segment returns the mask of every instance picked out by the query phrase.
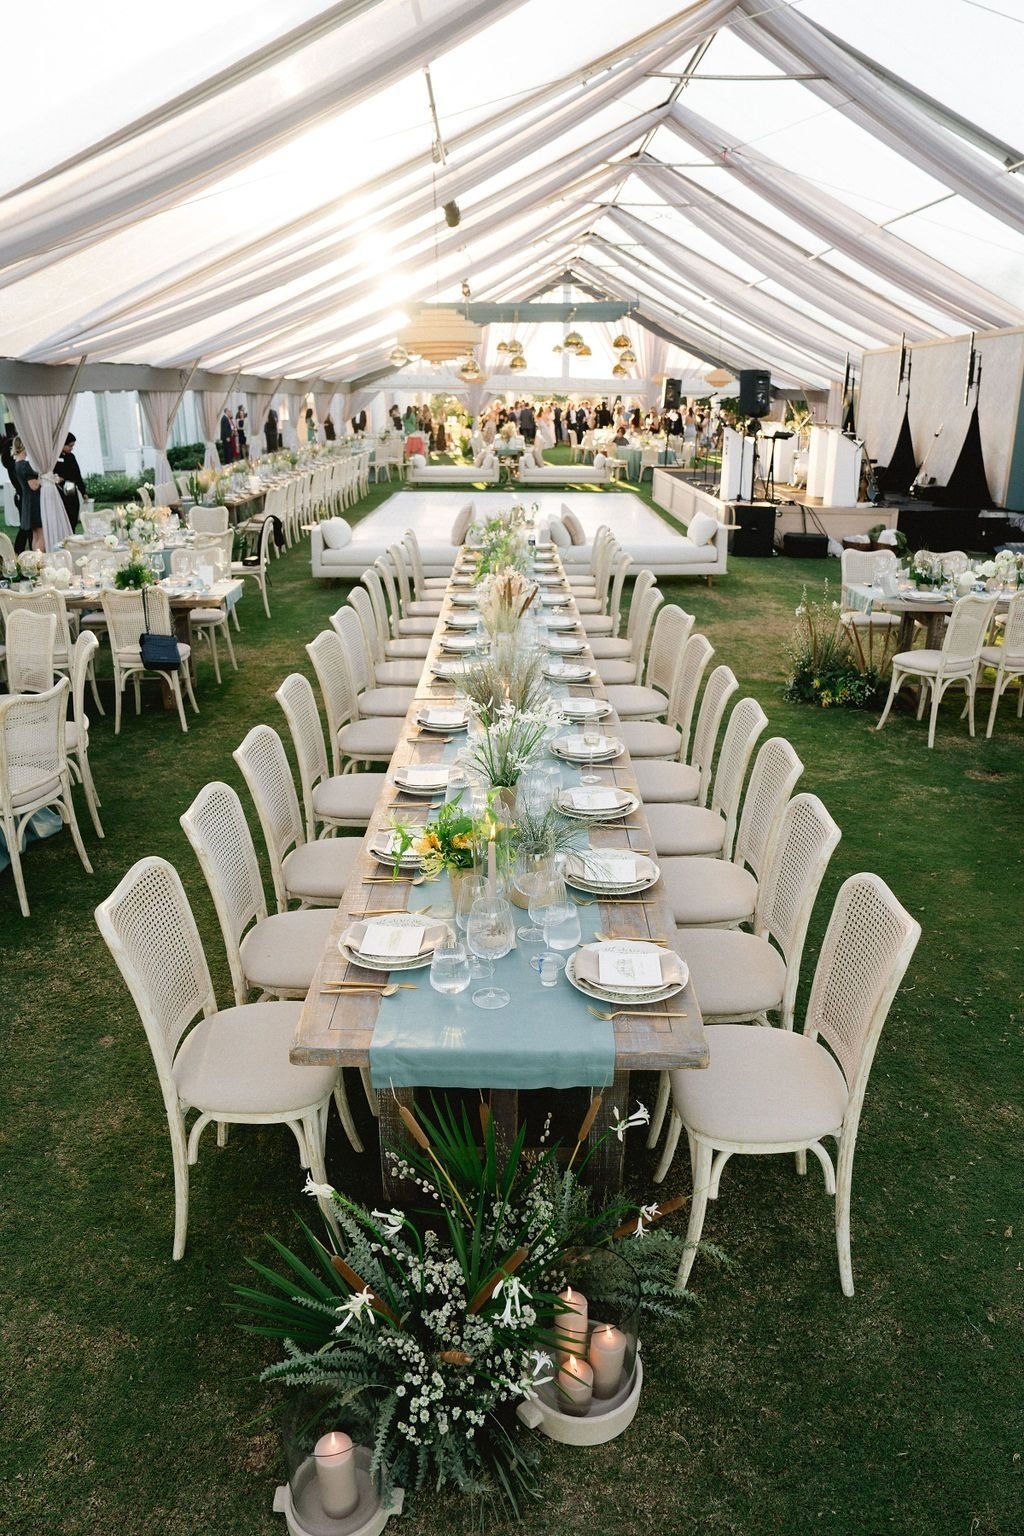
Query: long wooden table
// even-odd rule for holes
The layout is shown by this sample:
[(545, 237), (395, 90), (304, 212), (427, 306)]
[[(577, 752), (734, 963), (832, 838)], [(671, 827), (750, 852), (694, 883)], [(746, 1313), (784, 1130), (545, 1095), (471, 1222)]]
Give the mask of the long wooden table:
[[(366, 884), (368, 877), (381, 875), (382, 867), (368, 850), (369, 840), (389, 827), (396, 812), (415, 820), (424, 800), (403, 794), (389, 782), (382, 791), (303, 1008), (291, 1054), (292, 1062), (367, 1068), (378, 1009), (388, 1004), (375, 995), (328, 995), (320, 989), (342, 980), (384, 979), (384, 975), (349, 966), (338, 952), (338, 940), (352, 920), (406, 904), (408, 884)], [(625, 1114), (631, 1072), (707, 1066), (708, 1053), (699, 1005), (691, 983), (681, 993), (662, 1005), (646, 1005), (643, 1011), (614, 1019), (615, 1073), (596, 1124), (596, 1134), (614, 1124), (614, 1113)], [(446, 619), (455, 610), (448, 587), (413, 702), (391, 767), (440, 760), (443, 746), (428, 733), (420, 735), (415, 716), (428, 704), (440, 705), (453, 699), (453, 684), (432, 677), (431, 668), (440, 655)], [(671, 907), (657, 885), (644, 893), (645, 903), (602, 900), (599, 905), (601, 931), (613, 937), (673, 940), (674, 926)], [(655, 854), (642, 806), (623, 821), (587, 825), (594, 848), (630, 848)], [(384, 1188), (398, 1194), (390, 1181), (382, 1152), (386, 1144), (401, 1146), (407, 1137), (398, 1106), (412, 1103), (413, 1090), (401, 1089), (378, 1095)], [(621, 1186), (624, 1142), (610, 1135), (591, 1164), (596, 1182), (610, 1190)], [(636, 792), (636, 781), (627, 753), (610, 765), (595, 764), (604, 784)], [(510, 1130), (518, 1118), (515, 1092), (504, 1089), (491, 1091), (491, 1103), (498, 1125)], [(569, 686), (573, 696), (607, 696), (597, 675), (589, 684)], [(613, 711), (601, 728), (613, 735), (619, 722)], [(580, 618), (570, 592), (565, 600), (574, 617)], [(585, 1008), (586, 1000), (574, 993), (571, 1001)], [(667, 1018), (668, 1013), (685, 1012), (686, 1018)], [(588, 646), (581, 660), (594, 661)], [(416, 974), (428, 986), (426, 970)]]

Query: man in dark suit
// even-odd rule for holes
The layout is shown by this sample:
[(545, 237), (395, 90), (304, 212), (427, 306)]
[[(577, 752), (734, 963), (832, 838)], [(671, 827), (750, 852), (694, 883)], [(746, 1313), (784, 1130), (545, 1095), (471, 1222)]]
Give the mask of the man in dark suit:
[(587, 416), (586, 409), (581, 405), (577, 407), (575, 414), (575, 429), (577, 440), (577, 444), (581, 442), (587, 426)]
[(534, 442), (536, 437), (536, 421), (532, 407), (526, 402), (519, 411), (518, 423), (520, 432), (527, 446), (531, 446)]
[(271, 407), (268, 411), (264, 429), (266, 449), (268, 454), (277, 451), (279, 446), (278, 413)]
[(563, 431), (562, 410), (560, 405), (556, 404), (553, 413), (554, 435), (556, 444), (563, 442)]
[(365, 433), (367, 424), (367, 414), (364, 408), (352, 416), (350, 424), (353, 434), (358, 434)]
[(599, 429), (610, 427), (614, 424), (614, 418), (606, 400), (602, 400), (600, 405), (596, 413), (595, 426)]
[(82, 474), (73, 450), (76, 439), (74, 434), (69, 433), (54, 468), (54, 472), (58, 479), (58, 487), (72, 530), (78, 524), (80, 517), (81, 503), (88, 499), (88, 495)]
[(229, 411), (225, 410), (221, 417), (219, 433), (222, 453), (222, 462), (231, 463), (234, 459), (233, 443), (234, 433), (234, 425), (232, 417)]

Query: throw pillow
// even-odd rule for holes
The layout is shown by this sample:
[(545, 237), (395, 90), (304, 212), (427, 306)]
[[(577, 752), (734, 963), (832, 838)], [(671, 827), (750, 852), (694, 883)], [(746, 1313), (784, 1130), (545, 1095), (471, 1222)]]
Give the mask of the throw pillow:
[(452, 545), (460, 548), (465, 542), (468, 529), (474, 514), (474, 503), (468, 503), (458, 513), (452, 527), (451, 534)]
[(687, 529), (687, 534), (692, 543), (700, 548), (712, 543), (720, 525), (717, 519), (706, 513), (698, 511), (692, 516)]
[(420, 453), (414, 453), (409, 455), (409, 464), (414, 467), (421, 468), (426, 466), (426, 458), (424, 454)]
[(340, 550), (350, 543), (352, 539), (352, 530), (345, 520), (340, 518), (332, 518), (324, 521), (321, 525), (321, 533), (324, 547), (333, 550)]
[(549, 532), (551, 542), (561, 548), (567, 548), (571, 546), (572, 542), (569, 531), (562, 522), (553, 519)]
[(563, 504), (562, 515), (562, 521), (569, 534), (571, 544), (577, 546), (583, 545), (586, 541), (583, 527), (579, 520), (573, 512)]

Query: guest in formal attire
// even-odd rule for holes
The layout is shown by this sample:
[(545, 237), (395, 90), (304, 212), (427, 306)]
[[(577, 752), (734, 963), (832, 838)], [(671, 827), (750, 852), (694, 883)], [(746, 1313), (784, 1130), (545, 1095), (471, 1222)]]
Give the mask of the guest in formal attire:
[(277, 452), (279, 445), (278, 413), (271, 407), (268, 411), (264, 428), (264, 434), (267, 454)]
[(88, 495), (78, 462), (74, 453), (75, 435), (69, 433), (54, 468), (54, 472), (58, 479), (58, 487), (69, 522), (73, 530), (80, 518), (81, 503), (88, 499)]
[(392, 419), (398, 416), (398, 428), (407, 436), (416, 432), (418, 428), (418, 417), (412, 405), (407, 406), (403, 416), (399, 416), (397, 405), (392, 407)]
[(15, 439), (13, 425), (9, 423), (0, 437), (0, 462), (7, 474), (10, 483), (12, 487), (15, 506), (20, 516), (21, 502), (21, 483), (17, 474), (15, 462), (13, 455), (13, 446)]
[(235, 414), (235, 425), (237, 456), (242, 459), (248, 457), (247, 420), (247, 413), (244, 404), (240, 403)]
[(555, 443), (560, 444), (563, 440), (563, 429), (562, 410), (560, 405), (556, 404), (553, 413), (553, 426)]
[(612, 427), (614, 424), (614, 418), (606, 400), (602, 400), (596, 412), (595, 419), (595, 424), (598, 429)]
[(41, 479), (28, 460), (27, 452), (20, 438), (15, 438), (13, 446), (13, 458), (17, 477), (21, 491), (20, 526), (15, 543), (15, 552), (20, 553), (30, 547), (43, 551), (45, 547), (42, 529), (41, 498)]
[(230, 410), (225, 408), (220, 421), (219, 436), (220, 437), (222, 462), (227, 463), (233, 462), (235, 458), (234, 446), (235, 438), (234, 422)]
[(518, 417), (519, 430), (527, 446), (532, 446), (536, 438), (537, 432), (536, 418), (532, 407), (527, 403), (521, 407)]
[(308, 407), (305, 413), (305, 437), (307, 444), (311, 445), (316, 443), (316, 428), (314, 408)]
[[(350, 421), (351, 429), (353, 434), (358, 435), (365, 433), (367, 425), (367, 414), (365, 409), (361, 409), (353, 415)], [(401, 421), (399, 417), (398, 427), (401, 428)], [(397, 406), (395, 409), (397, 413)]]
[(641, 428), (641, 412), (638, 406), (632, 410), (630, 417), (630, 424), (633, 431), (639, 432)]
[(336, 429), (331, 414), (328, 412), (325, 416), (323, 425), (324, 431), (325, 441), (332, 442), (336, 440)]

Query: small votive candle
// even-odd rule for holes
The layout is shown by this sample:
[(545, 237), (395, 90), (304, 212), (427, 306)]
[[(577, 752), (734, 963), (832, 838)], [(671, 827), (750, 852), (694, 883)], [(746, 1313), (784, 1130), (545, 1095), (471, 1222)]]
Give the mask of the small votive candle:
[(560, 1409), (577, 1417), (585, 1415), (589, 1409), (593, 1396), (594, 1372), (587, 1362), (572, 1355), (568, 1355), (558, 1369), (556, 1381)]
[(355, 1510), (359, 1499), (353, 1442), (345, 1432), (331, 1431), (318, 1440), (314, 1449), (315, 1469), (323, 1512), (331, 1518), (340, 1519), (349, 1515)]
[(622, 1376), (627, 1342), (624, 1333), (613, 1325), (597, 1324), (591, 1336), (588, 1357), (593, 1373), (593, 1395), (600, 1399), (611, 1398), (619, 1388)]

